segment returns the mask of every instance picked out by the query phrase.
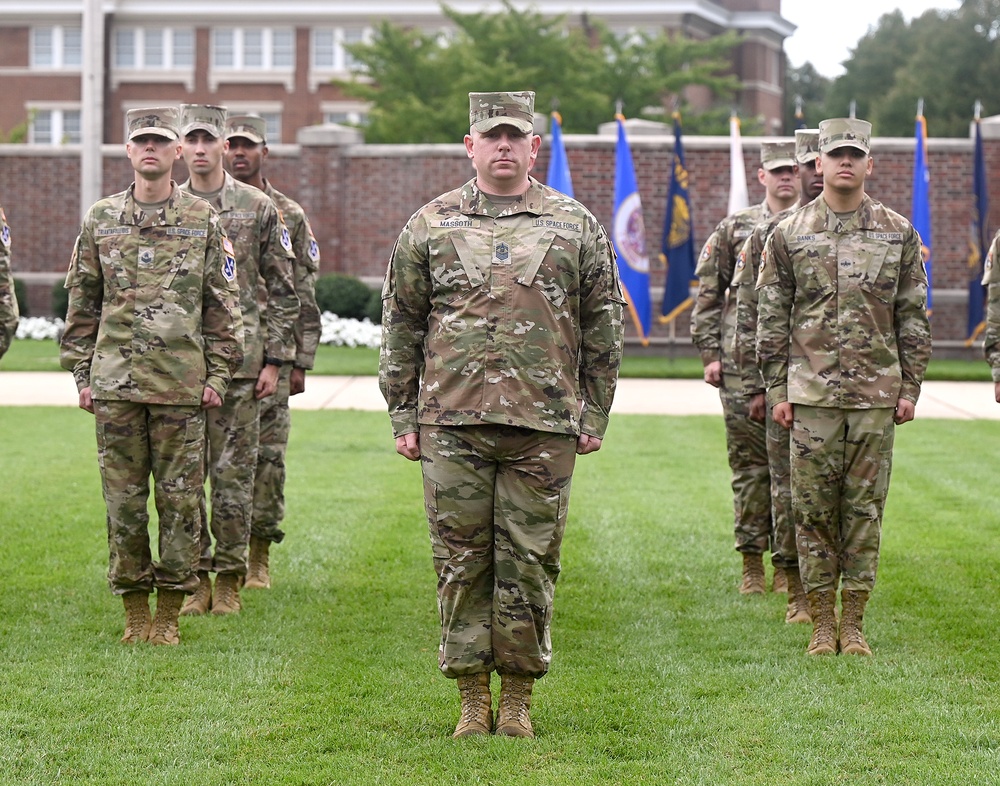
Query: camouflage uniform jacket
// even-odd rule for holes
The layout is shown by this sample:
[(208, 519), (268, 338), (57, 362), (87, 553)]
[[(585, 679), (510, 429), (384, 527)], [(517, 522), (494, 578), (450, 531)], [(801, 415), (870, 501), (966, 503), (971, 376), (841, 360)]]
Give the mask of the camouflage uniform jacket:
[(992, 241), (984, 263), (984, 275), (981, 283), (988, 288), (986, 323), (984, 334), (984, 350), (986, 359), (992, 370), (993, 382), (1000, 382), (1000, 273), (997, 269), (997, 264), (1000, 259), (1000, 231), (998, 231)]
[(383, 289), (383, 334), (379, 378), (396, 436), (416, 431), (419, 423), (447, 425), (504, 424), (553, 433), (604, 435), (617, 382), (623, 343), (623, 297), (612, 247), (605, 230), (583, 205), (532, 179), (528, 190), (520, 201), (499, 211), (472, 181), (430, 202), (411, 217), (394, 245)]
[(773, 215), (755, 227), (739, 251), (731, 284), (731, 298), (735, 297), (735, 319), (732, 349), (733, 365), (741, 380), (744, 395), (748, 397), (764, 393), (765, 389), (756, 354), (756, 335), (758, 304), (757, 291), (755, 287), (760, 258), (767, 240), (776, 225), (797, 208), (793, 207)]
[(294, 252), (293, 275), (296, 291), (300, 304), (299, 315), (293, 326), (295, 349), (294, 365), (298, 368), (312, 369), (321, 333), (321, 321), (315, 293), (315, 288), (320, 262), (320, 251), (305, 212), (298, 203), (275, 189), (265, 180), (264, 193), (272, 199), (289, 231)]
[(845, 409), (894, 408), (901, 397), (916, 403), (931, 350), (930, 328), (926, 310), (927, 281), (918, 234), (906, 219), (865, 195), (858, 209), (843, 225), (821, 196), (779, 223), (764, 247), (757, 285), (759, 291), (757, 352), (771, 406), (784, 402)]
[(709, 237), (702, 250), (696, 269), (699, 285), (691, 318), (692, 341), (700, 350), (703, 365), (721, 360), (723, 374), (735, 374), (737, 370), (731, 352), (735, 322), (735, 291), (729, 292), (739, 251), (755, 226), (770, 216), (768, 205), (764, 202), (735, 212), (723, 219)]
[(19, 314), (10, 264), (11, 233), (1, 206), (0, 209), (0, 357), (4, 354), (8, 349), (17, 329)]
[[(234, 379), (258, 378), (266, 358), (286, 362), (294, 359), (293, 323), (297, 317), (299, 305), (292, 277), (294, 254), (289, 233), (271, 199), (259, 189), (239, 182), (226, 171), (223, 187), (212, 203), (218, 211), (222, 225), (233, 247), (237, 268), (243, 324), (244, 357), (242, 366), (233, 374)], [(186, 181), (180, 188), (190, 192), (190, 181)]]
[(224, 397), (233, 372), (242, 361), (241, 324), (234, 260), (224, 250), (225, 237), (217, 214), (206, 201), (183, 192), (174, 183), (167, 205), (148, 215), (133, 199), (133, 187), (94, 203), (84, 219), (66, 278), (69, 300), (65, 331), (61, 340), (61, 365), (73, 373), (79, 390), (89, 386), (94, 399), (126, 400), (150, 404), (199, 405), (206, 385)]

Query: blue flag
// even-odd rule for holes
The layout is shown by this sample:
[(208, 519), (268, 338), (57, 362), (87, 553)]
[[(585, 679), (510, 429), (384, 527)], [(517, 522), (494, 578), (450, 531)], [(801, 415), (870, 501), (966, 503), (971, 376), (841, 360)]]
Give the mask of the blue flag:
[(551, 112), (551, 151), (546, 182), (551, 187), (572, 198), (574, 193), (567, 157), (562, 137), (561, 122), (561, 117), (558, 112)]
[(681, 135), (680, 115), (674, 114), (675, 143), (671, 179), (668, 189), (661, 250), (661, 258), (666, 267), (666, 281), (660, 321), (667, 324), (691, 305), (690, 288), (695, 280), (696, 258), (688, 186), (688, 173), (685, 166)]
[(625, 135), (624, 118), (619, 114), (616, 118), (618, 127), (614, 192), (614, 212), (612, 230), (612, 239), (618, 259), (620, 277), (626, 296), (630, 312), (643, 345), (647, 345), (651, 324), (651, 306), (649, 284), (649, 263), (646, 244), (643, 215), (631, 152)]
[(927, 162), (926, 141), (927, 134), (926, 121), (922, 114), (918, 114), (916, 121), (916, 146), (913, 176), (913, 188), (911, 221), (920, 236), (922, 244), (921, 251), (928, 279), (927, 308), (929, 314), (932, 308), (932, 290), (931, 286), (932, 266), (932, 247), (930, 201), (930, 174)]
[(975, 121), (975, 134), (973, 188), (973, 218), (970, 229), (968, 265), (969, 269), (968, 336), (966, 343), (969, 347), (985, 327), (985, 289), (982, 283), (983, 265), (991, 240), (988, 227), (989, 205), (988, 184), (979, 117)]

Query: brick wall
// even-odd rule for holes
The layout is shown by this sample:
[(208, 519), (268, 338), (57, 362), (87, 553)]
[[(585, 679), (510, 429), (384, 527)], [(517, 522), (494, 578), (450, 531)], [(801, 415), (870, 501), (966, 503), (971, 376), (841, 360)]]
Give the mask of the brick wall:
[[(463, 145), (370, 145), (332, 146), (328, 145), (274, 146), (264, 170), (277, 188), (299, 200), (310, 215), (323, 255), (323, 270), (351, 273), (374, 283), (381, 278), (394, 238), (411, 213), (427, 200), (466, 181), (473, 173)], [(79, 224), (79, 154), (74, 150), (0, 144), (0, 200), (13, 230), (14, 271), (28, 283), (33, 314), (48, 314), (52, 282), (60, 278), (68, 262)], [(971, 209), (972, 143), (966, 139), (931, 139), (928, 144), (931, 179), (933, 232), (934, 336), (939, 347), (965, 338), (968, 232)], [(725, 213), (729, 187), (729, 143), (726, 137), (688, 137), (684, 140), (697, 242), (701, 244)], [(656, 260), (661, 234), (673, 140), (669, 136), (635, 136), (630, 140), (644, 211), (655, 301), (664, 281)], [(614, 137), (566, 136), (566, 146), (576, 194), (606, 225), (611, 220), (614, 174)], [(876, 139), (874, 172), (868, 182), (868, 193), (904, 215), (910, 213), (913, 139)], [(128, 186), (132, 175), (122, 147), (105, 145), (104, 189), (108, 194)], [(758, 139), (746, 138), (743, 145), (752, 201), (764, 197), (756, 180)], [(986, 139), (988, 179), (994, 183), (1000, 175), (1000, 139)], [(653, 337), (688, 336), (687, 314), (670, 329), (657, 325)], [(547, 168), (548, 151), (544, 144), (534, 172), (543, 179)], [(992, 231), (1000, 224), (1000, 199), (996, 197), (989, 224)], [(174, 174), (178, 182), (186, 176), (179, 162)]]

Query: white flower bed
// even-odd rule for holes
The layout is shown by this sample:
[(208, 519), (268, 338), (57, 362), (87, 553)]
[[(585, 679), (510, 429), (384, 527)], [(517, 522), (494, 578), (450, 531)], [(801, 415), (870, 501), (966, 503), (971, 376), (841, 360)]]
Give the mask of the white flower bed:
[[(361, 321), (353, 319), (343, 319), (326, 311), (321, 317), (322, 328), (320, 342), (324, 345), (378, 348), (380, 344), (381, 326), (371, 323), (367, 318)], [(16, 337), (20, 339), (42, 340), (47, 339), (57, 339), (64, 330), (65, 324), (62, 319), (52, 319), (40, 317), (27, 317), (21, 319), (18, 326)]]

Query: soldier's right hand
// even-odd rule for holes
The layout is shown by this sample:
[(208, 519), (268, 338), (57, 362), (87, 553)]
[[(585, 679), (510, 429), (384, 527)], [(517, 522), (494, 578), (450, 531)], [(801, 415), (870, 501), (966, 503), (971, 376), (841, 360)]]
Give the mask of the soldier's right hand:
[(714, 361), (705, 366), (704, 371), (704, 381), (712, 386), (717, 388), (721, 386), (722, 378), (722, 365), (721, 361)]
[(222, 404), (222, 399), (216, 391), (207, 385), (203, 390), (202, 405), (202, 409), (210, 409), (220, 407)]
[(794, 419), (793, 406), (790, 402), (784, 401), (774, 406), (772, 414), (773, 420), (786, 429), (791, 429)]
[(94, 410), (91, 388), (89, 386), (82, 389), (79, 394), (79, 407), (93, 414)]
[(995, 399), (999, 404), (1000, 402), (1000, 382), (996, 382), (995, 385)]
[(417, 461), (420, 459), (419, 436), (417, 432), (411, 432), (396, 438), (395, 445), (397, 453), (412, 461)]

